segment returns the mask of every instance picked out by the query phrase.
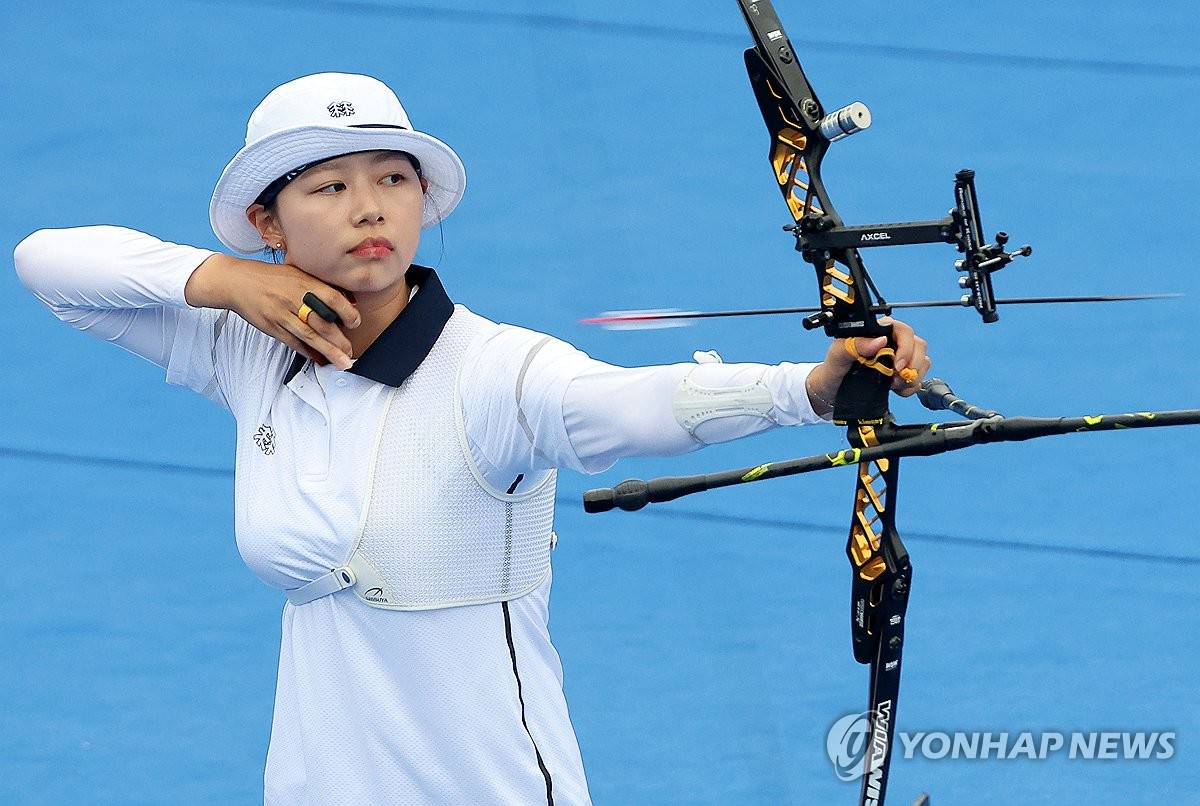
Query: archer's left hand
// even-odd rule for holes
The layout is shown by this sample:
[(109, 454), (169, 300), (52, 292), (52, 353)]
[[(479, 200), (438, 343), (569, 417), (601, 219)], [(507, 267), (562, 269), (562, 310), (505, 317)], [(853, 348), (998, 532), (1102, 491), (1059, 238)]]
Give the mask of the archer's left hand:
[[(806, 388), (814, 410), (819, 416), (830, 412), (843, 377), (856, 362), (855, 355), (869, 360), (887, 346), (887, 339), (883, 336), (869, 339), (861, 337), (834, 340), (822, 364), (815, 368), (806, 381)], [(891, 325), (895, 347), (894, 365), (895, 373), (892, 379), (892, 391), (906, 398), (916, 393), (931, 365), (931, 360), (927, 354), (927, 342), (913, 331), (912, 327), (898, 320), (885, 317), (879, 320), (880, 324)]]

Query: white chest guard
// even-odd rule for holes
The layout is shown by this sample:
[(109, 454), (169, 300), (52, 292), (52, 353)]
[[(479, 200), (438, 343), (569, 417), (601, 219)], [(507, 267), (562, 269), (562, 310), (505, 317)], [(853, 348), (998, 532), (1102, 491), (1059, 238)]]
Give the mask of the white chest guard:
[(375, 607), (403, 610), (422, 610), (501, 601), (519, 597), (539, 586), (549, 572), (556, 474), (552, 472), (535, 487), (512, 496), (490, 487), (476, 469), (467, 444), (457, 386), (480, 380), (458, 377), (462, 356), (473, 337), (490, 322), (461, 308), (456, 308), (430, 353), (408, 379), (391, 393), (380, 427), (359, 536), (347, 564), (287, 595), (297, 605), (350, 586), (361, 600)]

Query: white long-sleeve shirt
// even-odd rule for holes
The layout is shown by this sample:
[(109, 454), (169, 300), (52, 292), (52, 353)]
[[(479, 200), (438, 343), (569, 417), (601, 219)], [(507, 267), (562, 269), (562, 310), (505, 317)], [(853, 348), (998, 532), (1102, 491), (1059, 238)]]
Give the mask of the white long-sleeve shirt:
[[(537, 590), (508, 602), (409, 612), (374, 609), (344, 591), (298, 607), (285, 606), (276, 706), (266, 773), (266, 802), (277, 803), (588, 803), (586, 781), (562, 692), (561, 669), (547, 629), (549, 577)], [(274, 588), (294, 589), (343, 564), (355, 538), (367, 499), (368, 469), (387, 396), (424, 357), (452, 308), (434, 274), (425, 275), (409, 306), (349, 372), (305, 362), (231, 312), (190, 307), (183, 296), (187, 279), (212, 252), (168, 243), (115, 226), (37, 232), (18, 245), (15, 258), (20, 279), (62, 320), (163, 366), (170, 382), (188, 386), (230, 410), (237, 423), (235, 518), (239, 550), (254, 573)], [(817, 422), (803, 385), (812, 364), (691, 364), (623, 369), (594, 360), (564, 342), (521, 328), (493, 323), (472, 342), (462, 360), (461, 423), (469, 455), (486, 484), (501, 492), (531, 487), (560, 467), (598, 473), (623, 456), (676, 454), (780, 425)], [(759, 385), (770, 393), (770, 411), (709, 419), (687, 430), (672, 403), (685, 377), (692, 386), (716, 391)]]

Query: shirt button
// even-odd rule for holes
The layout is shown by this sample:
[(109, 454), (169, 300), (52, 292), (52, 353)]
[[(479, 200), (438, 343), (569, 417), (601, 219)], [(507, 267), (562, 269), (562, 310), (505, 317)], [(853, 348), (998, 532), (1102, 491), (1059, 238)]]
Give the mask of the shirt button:
[(340, 387), (345, 387), (348, 383), (347, 379), (343, 378), (336, 378), (336, 385)]

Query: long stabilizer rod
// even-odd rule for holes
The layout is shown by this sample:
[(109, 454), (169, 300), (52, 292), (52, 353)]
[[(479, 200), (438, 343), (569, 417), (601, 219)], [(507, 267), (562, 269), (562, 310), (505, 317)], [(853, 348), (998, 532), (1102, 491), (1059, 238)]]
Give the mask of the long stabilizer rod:
[(1058, 418), (1022, 417), (1005, 418), (997, 416), (954, 423), (902, 426), (905, 435), (890, 443), (864, 448), (848, 448), (831, 453), (708, 474), (679, 477), (665, 477), (646, 481), (634, 479), (623, 481), (615, 487), (590, 490), (584, 494), (584, 509), (591, 514), (617, 508), (633, 512), (650, 503), (660, 503), (703, 491), (769, 479), (855, 465), (860, 462), (907, 456), (930, 456), (986, 443), (1021, 441), (1060, 434), (1200, 424), (1200, 409)]

